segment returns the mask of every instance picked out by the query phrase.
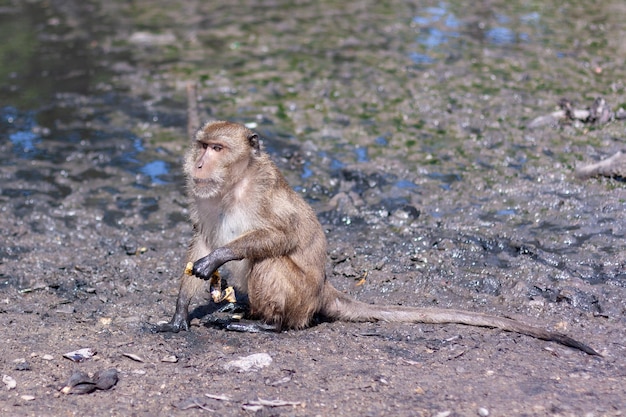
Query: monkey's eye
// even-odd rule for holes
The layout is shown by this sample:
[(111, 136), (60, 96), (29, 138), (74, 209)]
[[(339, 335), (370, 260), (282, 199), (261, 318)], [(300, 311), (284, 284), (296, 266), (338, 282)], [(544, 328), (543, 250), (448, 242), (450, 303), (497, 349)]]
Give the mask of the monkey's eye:
[(208, 144), (207, 143), (199, 142), (198, 142), (200, 146), (204, 149), (207, 149), (208, 148)]
[(223, 150), (223, 147), (221, 145), (217, 144), (213, 144), (212, 146), (211, 144), (211, 148), (216, 152), (219, 152)]

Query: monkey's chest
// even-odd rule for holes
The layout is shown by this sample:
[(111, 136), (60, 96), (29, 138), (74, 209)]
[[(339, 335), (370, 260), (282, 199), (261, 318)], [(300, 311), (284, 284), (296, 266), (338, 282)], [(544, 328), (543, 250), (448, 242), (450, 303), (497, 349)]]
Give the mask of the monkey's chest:
[(204, 237), (207, 241), (208, 246), (213, 249), (223, 246), (245, 233), (253, 228), (253, 226), (250, 221), (250, 214), (244, 205), (236, 205), (233, 207), (225, 207), (218, 201), (208, 200), (198, 201), (198, 209), (200, 226)]
[(214, 225), (215, 229), (214, 239), (215, 247), (223, 246), (252, 229), (252, 226), (247, 219), (246, 213), (241, 212), (238, 210), (227, 212), (228, 213), (222, 213), (217, 220), (216, 224)]

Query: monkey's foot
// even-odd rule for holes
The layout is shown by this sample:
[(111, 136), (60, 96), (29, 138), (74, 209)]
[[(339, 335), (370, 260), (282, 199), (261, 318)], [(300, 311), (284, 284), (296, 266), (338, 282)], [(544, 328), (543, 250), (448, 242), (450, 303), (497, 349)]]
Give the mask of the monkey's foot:
[[(178, 333), (180, 330), (184, 330), (177, 326), (176, 326), (170, 323), (165, 323), (167, 324), (154, 325), (152, 329), (153, 333)], [(188, 329), (183, 329), (186, 330)]]
[(247, 310), (247, 305), (244, 303), (233, 302), (229, 302), (219, 308), (216, 312), (221, 313), (241, 313), (246, 314), (248, 309)]
[(164, 333), (168, 332), (173, 333), (177, 333), (182, 330), (189, 331), (189, 324), (187, 318), (181, 318), (175, 315), (169, 323), (162, 324), (153, 326), (153, 332), (158, 333)]
[(231, 331), (253, 333), (260, 333), (271, 332), (273, 333), (280, 332), (280, 328), (275, 325), (271, 325), (259, 322), (231, 322), (226, 326), (226, 330)]
[(235, 319), (226, 319), (215, 317), (209, 317), (206, 322), (206, 324), (223, 330), (250, 333), (273, 332), (280, 332), (280, 329), (276, 326), (254, 321), (239, 321)]

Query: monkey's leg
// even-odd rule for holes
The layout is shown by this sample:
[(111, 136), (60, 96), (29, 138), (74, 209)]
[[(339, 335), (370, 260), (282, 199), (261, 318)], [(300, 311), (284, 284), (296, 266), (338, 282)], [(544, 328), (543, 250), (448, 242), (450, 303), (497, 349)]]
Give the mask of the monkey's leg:
[(157, 332), (171, 332), (176, 333), (182, 330), (189, 331), (189, 313), (188, 311), (191, 300), (193, 296), (203, 285), (203, 280), (187, 275), (182, 276), (179, 294), (177, 300), (175, 313), (169, 323), (155, 326), (154, 331)]
[(272, 327), (278, 331), (286, 329), (300, 329), (309, 326), (317, 307), (319, 296), (318, 284), (319, 278), (306, 275), (290, 257), (282, 257), (278, 258), (270, 258), (258, 261), (254, 264), (249, 275), (248, 284), (248, 294), (250, 309), (254, 317), (260, 317), (262, 324), (260, 328), (264, 330)]

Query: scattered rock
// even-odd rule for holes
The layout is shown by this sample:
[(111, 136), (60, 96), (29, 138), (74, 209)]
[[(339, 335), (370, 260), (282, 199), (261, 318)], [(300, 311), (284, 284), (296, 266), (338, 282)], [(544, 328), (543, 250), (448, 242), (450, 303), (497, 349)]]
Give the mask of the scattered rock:
[(67, 303), (63, 303), (58, 306), (55, 311), (56, 313), (67, 314), (73, 314), (75, 313), (75, 309), (72, 305)]
[(113, 387), (118, 381), (118, 376), (116, 368), (96, 372), (91, 378), (87, 373), (79, 371), (73, 373), (70, 377), (66, 385), (61, 390), (62, 393), (67, 394), (86, 394), (91, 393), (98, 389), (101, 390), (107, 390)]
[(93, 378), (95, 382), (97, 388), (101, 390), (107, 390), (113, 387), (118, 381), (118, 374), (115, 368), (110, 369), (96, 372)]
[(229, 362), (224, 365), (224, 368), (228, 371), (246, 372), (257, 371), (263, 368), (268, 366), (272, 363), (272, 359), (270, 355), (266, 353), (259, 353), (240, 358)]
[(17, 371), (27, 371), (31, 370), (30, 364), (24, 360), (24, 361), (17, 362), (14, 368)]
[(92, 378), (87, 374), (83, 372), (77, 371), (72, 374), (68, 380), (67, 384), (61, 390), (62, 393), (67, 394), (87, 394), (92, 392), (96, 390), (96, 385)]
[(17, 385), (16, 380), (12, 377), (8, 375), (3, 375), (2, 377), (2, 381), (6, 386), (8, 390), (14, 389)]

